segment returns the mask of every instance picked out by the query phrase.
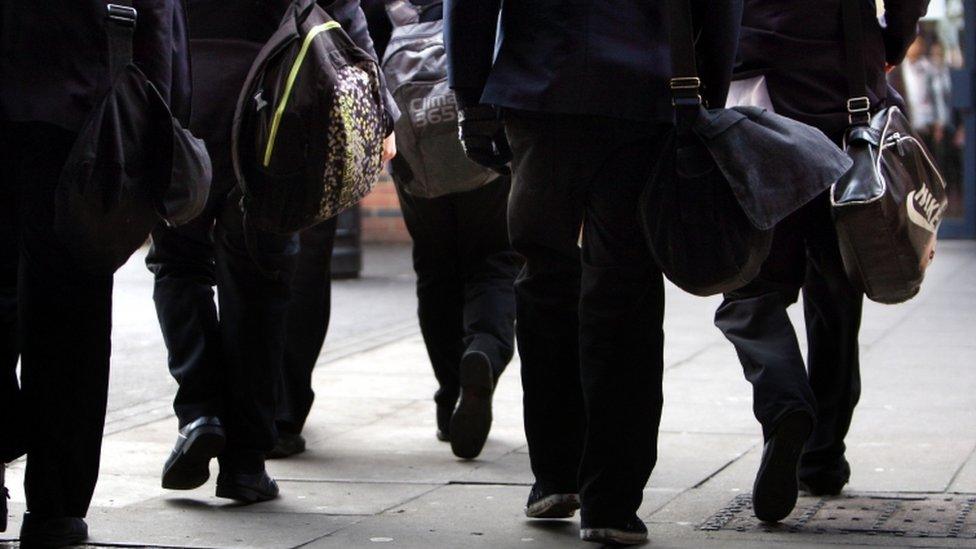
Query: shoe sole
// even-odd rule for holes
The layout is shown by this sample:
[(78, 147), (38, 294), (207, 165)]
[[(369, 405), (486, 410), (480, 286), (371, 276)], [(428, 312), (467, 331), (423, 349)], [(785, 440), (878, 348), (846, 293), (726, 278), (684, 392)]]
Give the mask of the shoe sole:
[(492, 394), (494, 386), (494, 376), (487, 356), (479, 352), (473, 352), (464, 356), (460, 365), (459, 372), (461, 391), (460, 402), (451, 419), (449, 435), (453, 454), (463, 459), (472, 459), (478, 456), (485, 445), (492, 424)]
[(278, 498), (278, 493), (272, 494), (244, 487), (236, 486), (227, 486), (218, 484), (216, 488), (215, 495), (221, 498), (234, 500), (243, 503), (252, 504), (272, 500)]
[(583, 541), (607, 544), (626, 545), (635, 545), (645, 543), (648, 538), (646, 533), (637, 533), (611, 528), (586, 528), (580, 530), (580, 537)]
[(203, 485), (210, 478), (209, 462), (223, 451), (226, 439), (220, 427), (201, 427), (193, 431), (184, 447), (182, 454), (165, 469), (162, 476), (162, 487), (166, 489), (179, 490), (191, 490)]
[(20, 539), (21, 547), (63, 547), (81, 545), (90, 538), (87, 534), (78, 534), (62, 536), (46, 535), (42, 534)]
[(573, 494), (554, 494), (541, 499), (525, 508), (525, 513), (526, 517), (536, 519), (555, 519), (572, 518), (580, 507), (580, 501), (577, 495)]
[(798, 479), (798, 468), (804, 445), (812, 430), (812, 422), (805, 414), (795, 413), (783, 419), (769, 443), (771, 445), (764, 452), (764, 456), (753, 487), (753, 511), (757, 518), (764, 522), (778, 522), (787, 517), (795, 507), (799, 492)]
[(799, 490), (807, 493), (812, 496), (819, 497), (831, 497), (838, 496), (843, 492), (843, 488), (846, 483), (838, 485), (826, 486), (819, 486), (800, 481), (799, 484)]

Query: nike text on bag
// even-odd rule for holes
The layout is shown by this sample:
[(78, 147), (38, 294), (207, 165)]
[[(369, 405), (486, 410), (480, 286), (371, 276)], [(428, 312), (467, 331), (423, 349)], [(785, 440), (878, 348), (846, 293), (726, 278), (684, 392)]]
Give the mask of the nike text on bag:
[(56, 192), (54, 227), (79, 266), (94, 274), (113, 274), (147, 239), (151, 231), (161, 220), (173, 226), (184, 224), (199, 215), (206, 203), (211, 181), (211, 164), (204, 143), (182, 128), (155, 87), (132, 61), (132, 40), (137, 18), (136, 11), (125, 1), (107, 6), (106, 30), (108, 37), (110, 86), (87, 119), (64, 165)]
[(472, 190), (488, 183), (497, 177), (497, 173), (468, 159), (463, 150), (458, 135), (458, 115), (456, 99), (448, 84), (446, 53), (443, 40), (443, 20), (419, 23), (419, 8), (407, 0), (396, 0), (387, 4), (387, 9), (394, 28), (382, 65), (386, 81), (401, 112), (395, 126), (398, 156), (393, 161), (394, 177), (405, 191), (416, 196), (428, 198)]
[(237, 104), (232, 133), (232, 151), (234, 168), (242, 190), (245, 221), (249, 228), (278, 233), (300, 231), (335, 216), (357, 203), (372, 189), (381, 171), (382, 141), (384, 137), (384, 108), (381, 96), (378, 65), (371, 56), (356, 46), (336, 22), (312, 0), (296, 0), (287, 9), (278, 29), (260, 51), (250, 70)]
[(938, 229), (948, 204), (945, 181), (933, 161), (931, 155), (898, 106), (890, 106), (871, 116), (863, 61), (860, 6), (857, 0), (844, 0), (843, 7), (849, 92), (848, 109), (851, 125), (845, 139), (847, 151), (855, 164), (833, 187), (831, 193), (833, 212), (845, 269), (852, 283), (861, 287), (870, 300), (891, 304), (905, 301), (918, 294), (927, 267), (933, 259)]
[(770, 250), (774, 225), (826, 190), (852, 164), (849, 158), (819, 130), (760, 108), (746, 107), (706, 110), (702, 105), (688, 0), (669, 0), (671, 15), (671, 51), (674, 76), (670, 84), (678, 122), (656, 160), (652, 175), (640, 199), (640, 215), (649, 247), (663, 273), (680, 288), (700, 296), (733, 291), (754, 279)]

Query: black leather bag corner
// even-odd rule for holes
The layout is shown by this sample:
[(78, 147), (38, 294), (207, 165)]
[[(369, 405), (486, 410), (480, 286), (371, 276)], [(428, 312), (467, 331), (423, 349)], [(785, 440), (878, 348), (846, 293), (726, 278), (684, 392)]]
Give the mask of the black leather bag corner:
[(639, 201), (639, 214), (650, 250), (662, 272), (676, 285), (692, 294), (704, 296), (733, 291), (752, 281), (770, 252), (774, 225), (823, 192), (850, 167), (850, 159), (819, 130), (759, 108), (745, 107), (706, 110), (702, 106), (691, 28), (690, 9), (687, 0), (671, 0), (672, 62), (676, 76), (671, 84), (678, 122), (659, 154), (652, 175)]
[(930, 154), (898, 106), (890, 106), (871, 116), (869, 100), (864, 93), (866, 89), (860, 31), (861, 12), (856, 0), (844, 0), (843, 8), (847, 54), (847, 73), (850, 98), (847, 105), (851, 123), (845, 139), (846, 148), (855, 165), (833, 186), (831, 193), (832, 207), (844, 267), (851, 282), (862, 289), (868, 298), (879, 303), (893, 304), (912, 299), (920, 290), (926, 269), (934, 258), (938, 228), (948, 204), (945, 182)]
[(196, 217), (205, 205), (211, 181), (211, 164), (204, 143), (182, 128), (155, 87), (132, 61), (132, 37), (137, 14), (129, 5), (109, 4), (107, 23), (111, 84), (84, 124), (62, 170), (55, 196), (55, 231), (80, 267), (95, 275), (112, 274), (146, 241), (151, 231), (161, 220), (172, 225), (180, 225)]

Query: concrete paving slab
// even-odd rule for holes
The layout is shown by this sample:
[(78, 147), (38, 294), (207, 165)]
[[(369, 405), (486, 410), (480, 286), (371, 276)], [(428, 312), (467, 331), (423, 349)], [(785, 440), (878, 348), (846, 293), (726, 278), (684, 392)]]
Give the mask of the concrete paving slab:
[(481, 464), (459, 480), (463, 482), (486, 484), (513, 484), (527, 486), (531, 486), (535, 480), (530, 468), (530, 462), (528, 453), (514, 451), (497, 459)]
[(742, 456), (759, 442), (756, 438), (751, 436), (735, 435), (688, 433), (662, 433), (659, 437), (659, 457), (649, 483), (651, 487), (678, 490), (688, 489), (703, 482)]
[[(595, 547), (578, 540), (579, 524), (577, 519), (545, 521), (531, 521), (524, 517), (523, 509), (528, 490), (525, 486), (450, 485), (431, 492), (407, 504), (343, 529), (310, 545), (310, 547), (370, 547), (377, 543), (406, 548), (455, 547), (489, 547), (494, 548), (523, 547)], [(670, 492), (649, 490), (645, 492), (645, 507), (651, 509), (664, 503), (674, 495)]]
[(854, 436), (849, 439), (847, 455), (852, 469), (851, 482), (849, 486), (852, 491), (913, 492), (940, 492), (946, 490), (957, 472), (971, 455), (974, 444), (973, 440), (959, 441), (936, 437), (897, 437), (880, 435), (881, 436)]
[(437, 484), (333, 482), (280, 480), (281, 498), (257, 505), (245, 506), (237, 505), (230, 501), (213, 496), (213, 484), (193, 491), (183, 492), (170, 491), (160, 498), (153, 499), (150, 504), (166, 506), (188, 506), (205, 508), (211, 511), (230, 510), (236, 512), (265, 514), (274, 513), (339, 515), (373, 515), (403, 504), (441, 486)]
[(526, 487), (500, 486), (470, 486), (452, 485), (433, 491), (407, 504), (343, 529), (310, 545), (310, 547), (367, 547), (382, 544), (403, 548), (460, 547), (486, 548), (529, 547), (587, 547), (578, 538), (578, 520), (569, 520), (532, 522), (524, 518), (523, 509), (527, 492)]
[(278, 479), (295, 480), (328, 481), (335, 480), (365, 482), (406, 482), (426, 484), (444, 484), (456, 479), (463, 478), (478, 466), (480, 462), (460, 460), (451, 454), (450, 449), (444, 442), (441, 447), (434, 451), (393, 451), (372, 452), (348, 448), (338, 449), (332, 448), (327, 451), (313, 450), (286, 460), (269, 462), (269, 469)]
[[(261, 549), (292, 548), (320, 538), (363, 519), (361, 516), (337, 516), (329, 515), (262, 512), (257, 509), (246, 511), (232, 509), (214, 508), (193, 500), (169, 500), (162, 502), (156, 501), (123, 509), (91, 507), (87, 519), (91, 537), (88, 543), (92, 545), (106, 545), (118, 547), (195, 547), (218, 548), (257, 548)], [(18, 535), (23, 508), (18, 504), (7, 533), (0, 534), (0, 541), (14, 541)]]
[(953, 482), (950, 486), (948, 492), (972, 493), (976, 494), (976, 449), (970, 455), (965, 465), (959, 471)]

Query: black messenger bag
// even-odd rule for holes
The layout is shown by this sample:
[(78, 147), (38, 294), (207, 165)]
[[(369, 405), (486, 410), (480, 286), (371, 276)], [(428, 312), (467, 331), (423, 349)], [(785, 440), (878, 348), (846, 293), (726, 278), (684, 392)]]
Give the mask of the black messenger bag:
[(756, 107), (704, 109), (695, 53), (689, 0), (668, 0), (671, 16), (672, 96), (677, 122), (658, 156), (652, 175), (641, 197), (639, 215), (652, 254), (664, 274), (679, 287), (695, 295), (704, 296), (733, 291), (754, 279), (770, 250), (774, 225), (829, 188), (851, 165), (851, 160), (818, 129)]
[(129, 0), (107, 5), (106, 29), (108, 34), (110, 87), (86, 120), (62, 170), (55, 195), (54, 229), (79, 266), (95, 275), (113, 274), (147, 239), (151, 231), (161, 220), (173, 226), (184, 224), (200, 214), (208, 197), (212, 173), (210, 159), (203, 141), (194, 137), (175, 119), (157, 89), (132, 61), (133, 37), (138, 15)]
[(232, 154), (234, 169), (242, 191), (245, 226), (275, 233), (290, 233), (305, 229), (337, 215), (357, 203), (372, 189), (381, 171), (382, 142), (385, 136), (385, 110), (382, 98), (378, 64), (374, 58), (354, 44), (342, 28), (313, 0), (295, 0), (286, 10), (279, 27), (258, 54), (249, 72), (237, 103), (232, 130)]
[(850, 123), (845, 139), (846, 150), (854, 161), (854, 167), (833, 186), (831, 193), (832, 207), (844, 267), (851, 282), (863, 289), (868, 298), (877, 302), (891, 304), (907, 301), (918, 293), (927, 267), (933, 260), (938, 229), (948, 204), (945, 181), (933, 161), (932, 156), (898, 106), (889, 106), (871, 116), (863, 58), (862, 17), (858, 0), (844, 0), (842, 4), (845, 36), (849, 93), (847, 105)]

